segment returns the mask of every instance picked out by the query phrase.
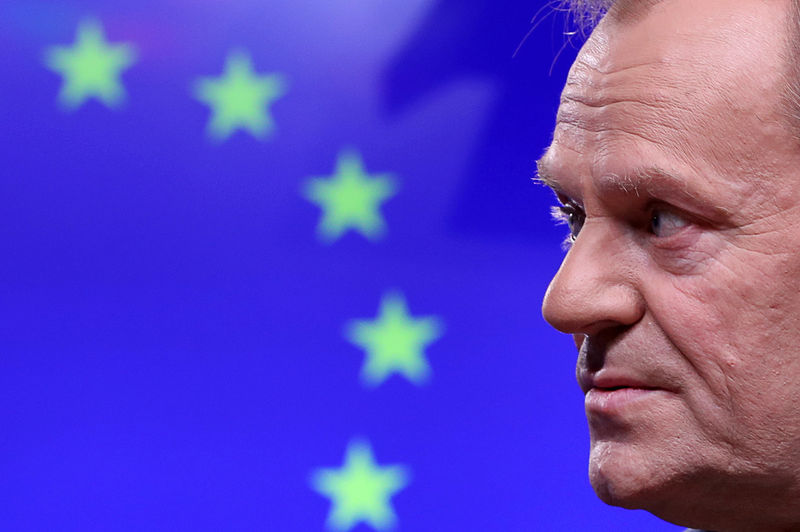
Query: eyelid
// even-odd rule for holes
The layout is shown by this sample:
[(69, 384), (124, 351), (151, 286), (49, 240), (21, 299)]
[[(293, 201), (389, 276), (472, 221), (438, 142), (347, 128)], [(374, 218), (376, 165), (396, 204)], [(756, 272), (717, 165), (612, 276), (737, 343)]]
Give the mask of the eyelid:
[(557, 225), (568, 224), (570, 215), (585, 215), (584, 209), (581, 205), (567, 197), (559, 195), (558, 199), (561, 204), (551, 207), (551, 216)]
[[(581, 205), (559, 194), (558, 200), (562, 204), (551, 207), (551, 216), (557, 225), (567, 225), (569, 229), (568, 235), (562, 243), (562, 250), (566, 252), (570, 249), (578, 235), (578, 233), (583, 225), (585, 220), (585, 213)], [(576, 231), (576, 222), (579, 224)]]
[[(692, 248), (699, 237), (705, 233), (704, 228), (714, 227), (711, 223), (701, 217), (669, 204), (658, 202), (647, 210), (649, 218), (646, 238), (654, 250), (671, 253), (684, 252)], [(669, 234), (657, 235), (650, 226), (654, 212), (660, 210), (681, 218), (685, 223)]]
[(678, 234), (691, 225), (691, 221), (685, 217), (670, 210), (664, 209), (655, 209), (650, 216), (650, 229), (654, 237), (659, 238), (668, 238)]
[(689, 224), (708, 227), (720, 227), (720, 224), (692, 210), (683, 208), (662, 200), (652, 199), (647, 204), (645, 208), (649, 218), (654, 211), (659, 209), (667, 211), (686, 220)]
[(563, 205), (559, 205), (557, 206), (552, 206), (550, 211), (552, 219), (555, 223), (559, 225), (568, 223), (569, 219), (568, 216), (570, 215), (565, 211), (570, 207)]
[(570, 197), (563, 193), (558, 191), (554, 191), (557, 198), (560, 203), (564, 206), (571, 206), (583, 209), (580, 202)]

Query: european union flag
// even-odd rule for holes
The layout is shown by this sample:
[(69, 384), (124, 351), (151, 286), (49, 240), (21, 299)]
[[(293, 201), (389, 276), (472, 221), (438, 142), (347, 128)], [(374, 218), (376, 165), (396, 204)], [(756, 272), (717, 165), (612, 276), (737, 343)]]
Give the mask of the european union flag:
[[(540, 317), (540, 299), (560, 260), (562, 231), (549, 221), (550, 194), (531, 182), (536, 160), (549, 141), (558, 95), (576, 45), (566, 42), (561, 15), (551, 12), (514, 55), (544, 2), (353, 0), (140, 0), (131, 2), (7, 0), (0, 3), (0, 114), (2, 118), (0, 360), (0, 531), (445, 531), (618, 530), (620, 511), (597, 502), (584, 472), (588, 443), (570, 341), (549, 330)], [(672, 530), (650, 515), (623, 518), (643, 530)]]

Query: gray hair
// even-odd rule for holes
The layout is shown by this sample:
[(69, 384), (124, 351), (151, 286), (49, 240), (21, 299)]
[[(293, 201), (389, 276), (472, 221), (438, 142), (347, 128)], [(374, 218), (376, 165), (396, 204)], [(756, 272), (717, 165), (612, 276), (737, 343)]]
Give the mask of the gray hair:
[(595, 26), (615, 2), (615, 0), (564, 0), (565, 5), (570, 12), (581, 29), (586, 29)]

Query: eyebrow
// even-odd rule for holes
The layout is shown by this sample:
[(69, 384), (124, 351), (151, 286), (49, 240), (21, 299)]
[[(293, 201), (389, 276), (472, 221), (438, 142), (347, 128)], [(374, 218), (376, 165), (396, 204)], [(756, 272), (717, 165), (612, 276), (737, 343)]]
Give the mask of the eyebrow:
[(679, 195), (688, 200), (697, 201), (697, 194), (691, 190), (689, 181), (659, 167), (636, 168), (622, 176), (611, 174), (601, 177), (597, 186), (602, 193), (620, 191), (624, 193), (632, 193), (639, 197), (641, 192), (650, 196)]
[[(689, 205), (699, 215), (713, 219), (724, 220), (730, 217), (731, 211), (717, 204), (713, 204), (701, 191), (692, 186), (691, 180), (659, 167), (650, 166), (635, 168), (623, 175), (608, 174), (598, 179), (595, 185), (601, 195), (620, 193), (640, 197), (649, 197), (662, 200), (668, 203), (672, 203), (679, 207), (683, 204)], [(545, 162), (541, 159), (536, 161), (537, 173), (535, 180), (550, 188), (557, 194), (570, 197), (565, 191), (558, 178), (548, 167)]]
[(536, 175), (533, 180), (546, 186), (557, 192), (561, 192), (561, 188), (559, 185), (558, 181), (548, 169), (542, 158), (536, 161)]

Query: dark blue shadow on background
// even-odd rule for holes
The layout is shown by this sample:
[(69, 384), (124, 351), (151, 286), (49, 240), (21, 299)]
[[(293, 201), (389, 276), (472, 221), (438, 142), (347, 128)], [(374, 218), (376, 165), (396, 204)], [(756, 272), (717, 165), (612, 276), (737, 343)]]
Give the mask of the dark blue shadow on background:
[[(540, 317), (541, 296), (561, 260), (564, 230), (549, 221), (550, 192), (530, 182), (536, 161), (550, 141), (561, 85), (576, 49), (565, 41), (563, 16), (550, 13), (513, 57), (543, 3), (429, 0), (142, 0), (134, 3), (99, 0), (3, 0), (0, 11), (0, 246), (0, 531), (324, 531), (332, 505), (315, 480), (323, 470), (341, 470), (352, 441), (367, 441), (377, 467), (400, 465), (408, 475), (387, 502), (397, 517), (397, 530), (416, 532), (570, 530), (673, 530), (647, 514), (606, 507), (596, 499), (586, 478), (587, 439), (582, 396), (575, 382), (572, 340), (551, 330)], [(94, 99), (68, 112), (57, 103), (62, 77), (45, 65), (45, 50), (73, 45), (77, 28), (88, 16), (100, 21), (109, 43), (131, 43), (137, 60), (119, 77), (128, 98), (112, 110)], [(279, 74), (286, 92), (269, 104), (275, 131), (261, 139), (242, 129), (221, 140), (206, 137), (210, 106), (196, 98), (196, 80), (218, 77), (231, 50), (246, 50), (255, 75)], [(367, 179), (390, 175), (392, 194), (374, 206), (387, 231), (369, 239), (353, 227), (328, 243), (317, 236), (323, 209), (304, 195), (310, 179), (329, 179), (342, 152), (358, 154)], [(404, 363), (423, 357), (430, 377), (417, 381), (399, 369), (365, 386), (363, 364), (378, 352), (383, 333)], [(346, 333), (354, 321), (374, 323), (378, 341)], [(386, 294), (401, 295), (407, 317), (380, 310)], [(340, 205), (363, 205), (364, 194), (337, 195)], [(376, 528), (358, 519), (350, 529), (362, 532)]]

